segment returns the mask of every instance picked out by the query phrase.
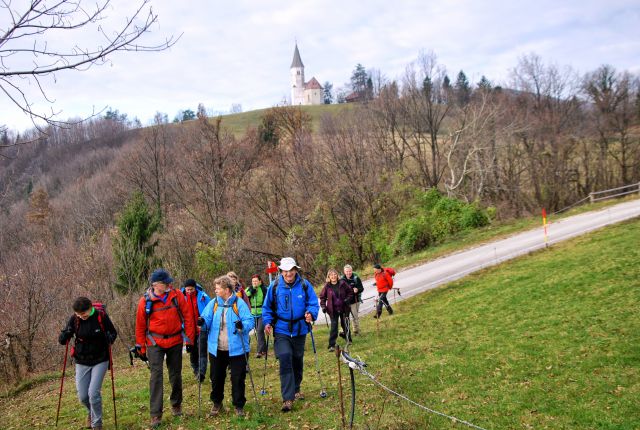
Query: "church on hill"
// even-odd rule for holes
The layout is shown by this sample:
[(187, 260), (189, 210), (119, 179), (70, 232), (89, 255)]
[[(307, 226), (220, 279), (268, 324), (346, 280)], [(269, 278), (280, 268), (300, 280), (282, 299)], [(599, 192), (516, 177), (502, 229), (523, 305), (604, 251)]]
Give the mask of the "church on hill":
[(291, 82), (291, 105), (316, 105), (323, 104), (323, 88), (314, 76), (307, 82), (305, 82), (304, 67), (300, 55), (298, 47), (296, 42), (292, 63), (290, 68)]

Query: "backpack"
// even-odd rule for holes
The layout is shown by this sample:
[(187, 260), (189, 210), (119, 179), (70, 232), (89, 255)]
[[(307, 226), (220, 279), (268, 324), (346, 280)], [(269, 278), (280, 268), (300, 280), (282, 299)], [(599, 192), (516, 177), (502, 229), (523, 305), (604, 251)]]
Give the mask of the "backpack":
[[(98, 322), (102, 333), (106, 336), (106, 330), (105, 330), (103, 318), (106, 313), (106, 305), (100, 302), (92, 302), (92, 307), (96, 310), (97, 314)], [(76, 344), (78, 340), (78, 336), (77, 334), (79, 330), (80, 318), (75, 314), (75, 328), (74, 326), (75, 333), (75, 337), (74, 344), (71, 349), (71, 357), (75, 358)]]
[[(291, 320), (283, 318), (279, 318), (277, 313), (277, 290), (279, 275), (274, 281), (272, 285), (272, 296), (271, 307), (273, 314), (273, 320), (272, 325), (274, 328), (276, 324), (279, 319), (289, 322), (289, 331), (293, 333), (293, 323), (304, 319), (304, 316), (295, 320)], [(306, 279), (299, 273), (305, 295), (305, 304), (308, 300), (308, 285)]]
[[(240, 318), (239, 312), (237, 304), (237, 300), (233, 302), (232, 308), (235, 314)], [(215, 314), (217, 310), (218, 306), (218, 302), (217, 297), (214, 302), (213, 310), (213, 314)]]
[(394, 277), (396, 274), (396, 270), (390, 267), (386, 267), (385, 269), (384, 267), (384, 271), (388, 273), (391, 277)]
[(150, 316), (153, 311), (153, 301), (152, 301), (148, 291), (144, 293), (145, 303), (146, 325), (146, 331), (147, 337), (151, 342), (153, 346), (157, 345), (153, 337), (154, 336), (165, 338), (169, 338), (177, 335), (178, 334), (182, 334), (183, 338), (189, 343), (190, 341), (186, 335), (184, 331), (184, 318), (180, 309), (178, 301), (175, 294), (171, 301), (172, 305), (168, 307), (164, 307), (157, 310), (162, 310), (170, 308), (175, 307), (178, 313), (182, 326), (181, 332), (175, 334), (169, 335), (164, 335), (150, 332), (149, 329)]

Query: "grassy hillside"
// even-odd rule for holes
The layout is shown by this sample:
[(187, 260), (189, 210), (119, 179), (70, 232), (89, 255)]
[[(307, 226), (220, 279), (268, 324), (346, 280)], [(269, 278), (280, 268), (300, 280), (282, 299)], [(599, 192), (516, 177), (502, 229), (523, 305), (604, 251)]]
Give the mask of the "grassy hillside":
[[(363, 334), (356, 338), (351, 352), (365, 360), (378, 381), (419, 403), (487, 429), (638, 429), (640, 425), (640, 321), (637, 316), (640, 309), (640, 219), (608, 228), (488, 270), (398, 304), (394, 316), (383, 315), (377, 335), (375, 319), (364, 317)], [(258, 411), (247, 379), (248, 419), (240, 421), (230, 415), (197, 421), (197, 387), (185, 364), (185, 416), (177, 420), (167, 415), (165, 429), (195, 429), (204, 427), (274, 429), (302, 428), (309, 429), (340, 428), (336, 358), (326, 351), (327, 331), (321, 324), (317, 328), (318, 354), (329, 397), (321, 400), (310, 344), (308, 340), (303, 387), (308, 399), (295, 405), (294, 414), (281, 415), (276, 361), (269, 357), (267, 371), (267, 396), (260, 396), (264, 362), (250, 359), (262, 411)], [(389, 395), (363, 376), (357, 375), (356, 429), (465, 428)], [(0, 403), (0, 429), (47, 428), (53, 426), (59, 381), (50, 381)], [(148, 369), (138, 364), (132, 368), (123, 360), (116, 362), (119, 428), (143, 429), (148, 422)], [(79, 428), (85, 418), (74, 395), (73, 378), (67, 377), (60, 424), (61, 428)], [(104, 387), (105, 428), (113, 428), (110, 381)], [(203, 385), (203, 413), (209, 409), (208, 390)], [(346, 400), (349, 396), (347, 368), (342, 367)]]
[[(260, 109), (236, 114), (223, 115), (222, 119), (222, 125), (238, 136), (244, 133), (248, 127), (257, 127), (260, 123), (261, 118), (268, 109)], [(352, 109), (355, 105), (347, 104), (333, 104), (329, 105), (303, 106), (300, 108), (311, 116), (314, 130), (317, 131), (320, 122), (320, 118), (325, 114), (329, 114), (333, 115), (338, 114), (345, 109)]]

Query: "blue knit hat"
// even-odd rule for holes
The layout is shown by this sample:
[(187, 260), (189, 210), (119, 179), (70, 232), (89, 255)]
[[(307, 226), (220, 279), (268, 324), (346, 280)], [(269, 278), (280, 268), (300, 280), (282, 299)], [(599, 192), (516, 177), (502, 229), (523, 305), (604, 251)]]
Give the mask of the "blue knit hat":
[(150, 282), (152, 284), (156, 282), (161, 282), (168, 285), (169, 284), (173, 283), (173, 278), (171, 278), (169, 272), (162, 268), (158, 268), (160, 269), (157, 269), (151, 274), (149, 283)]

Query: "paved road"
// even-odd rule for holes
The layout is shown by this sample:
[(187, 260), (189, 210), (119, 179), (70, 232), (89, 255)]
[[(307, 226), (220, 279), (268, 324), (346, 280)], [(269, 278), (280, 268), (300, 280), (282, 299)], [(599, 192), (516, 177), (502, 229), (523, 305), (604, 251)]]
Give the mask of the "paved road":
[[(440, 258), (422, 265), (399, 271), (395, 278), (394, 285), (399, 288), (403, 297), (395, 296), (398, 300), (410, 297), (467, 275), (480, 269), (494, 265), (538, 249), (545, 247), (543, 228), (536, 229)], [(550, 245), (609, 225), (640, 216), (640, 199), (619, 204), (602, 210), (582, 214), (566, 218), (548, 225), (548, 239)], [(374, 305), (374, 298), (377, 294), (371, 278), (363, 281), (365, 288), (363, 295), (363, 303), (360, 308), (360, 315), (372, 312)], [(388, 293), (389, 301), (393, 304), (393, 293)], [(319, 321), (323, 321), (325, 316), (319, 315)]]

